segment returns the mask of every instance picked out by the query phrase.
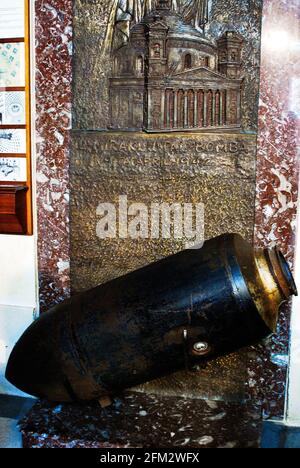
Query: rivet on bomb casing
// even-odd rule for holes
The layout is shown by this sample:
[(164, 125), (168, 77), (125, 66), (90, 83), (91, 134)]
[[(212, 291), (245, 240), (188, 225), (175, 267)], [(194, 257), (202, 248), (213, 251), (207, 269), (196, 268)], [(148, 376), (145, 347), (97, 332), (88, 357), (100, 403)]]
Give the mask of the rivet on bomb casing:
[(201, 355), (205, 355), (209, 353), (210, 351), (210, 347), (208, 343), (206, 342), (198, 342), (193, 345), (193, 354)]

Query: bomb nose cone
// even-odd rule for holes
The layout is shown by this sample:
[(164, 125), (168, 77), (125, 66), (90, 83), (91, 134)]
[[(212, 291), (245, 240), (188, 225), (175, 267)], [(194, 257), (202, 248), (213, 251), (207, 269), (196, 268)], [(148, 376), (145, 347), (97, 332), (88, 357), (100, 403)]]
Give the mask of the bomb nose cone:
[(27, 335), (27, 331), (14, 348), (10, 356), (7, 366), (5, 376), (8, 381), (16, 387), (24, 392), (38, 397), (42, 396), (36, 387), (36, 383), (37, 377), (35, 373), (35, 352), (30, 342), (26, 347)]
[(57, 321), (53, 320), (53, 314), (49, 313), (43, 316), (29, 327), (17, 343), (10, 356), (6, 371), (6, 379), (16, 387), (26, 393), (39, 398), (46, 398), (59, 401), (70, 401), (72, 398), (66, 384), (62, 370), (62, 365), (60, 357), (58, 353), (57, 334)]

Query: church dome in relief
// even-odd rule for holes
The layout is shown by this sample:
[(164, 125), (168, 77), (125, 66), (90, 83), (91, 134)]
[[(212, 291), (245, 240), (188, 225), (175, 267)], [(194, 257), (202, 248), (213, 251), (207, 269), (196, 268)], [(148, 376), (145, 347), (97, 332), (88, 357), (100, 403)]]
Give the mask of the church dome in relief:
[(131, 29), (131, 33), (140, 32), (143, 27), (144, 31), (147, 26), (160, 21), (164, 23), (168, 28), (168, 37), (174, 39), (182, 39), (183, 37), (187, 40), (190, 40), (209, 45), (212, 45), (211, 41), (205, 38), (204, 33), (198, 30), (190, 24), (185, 22), (181, 16), (175, 12), (171, 10), (155, 10), (141, 20), (141, 22), (135, 25)]

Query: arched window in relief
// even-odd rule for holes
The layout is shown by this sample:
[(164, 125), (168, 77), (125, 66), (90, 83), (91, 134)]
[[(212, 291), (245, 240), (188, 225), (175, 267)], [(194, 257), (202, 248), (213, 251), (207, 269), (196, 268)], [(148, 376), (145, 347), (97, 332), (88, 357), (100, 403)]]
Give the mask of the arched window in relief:
[(184, 92), (183, 90), (179, 90), (178, 92), (177, 103), (178, 108), (177, 110), (178, 128), (184, 128), (185, 116), (185, 105)]
[(115, 57), (114, 62), (114, 74), (117, 75), (119, 71), (119, 61), (118, 57)]
[(136, 70), (138, 75), (142, 75), (144, 72), (144, 60), (142, 56), (138, 56), (136, 59)]
[(153, 50), (153, 54), (155, 58), (160, 58), (161, 56), (161, 45), (159, 43), (155, 43), (157, 44), (154, 44)]
[(238, 55), (236, 51), (231, 51), (230, 58), (230, 60), (236, 62), (238, 58)]
[(207, 111), (206, 120), (206, 126), (211, 127), (209, 126), (213, 126), (213, 94), (212, 90), (209, 90), (207, 93), (207, 104), (206, 113)]
[(188, 127), (190, 128), (194, 127), (195, 121), (195, 106), (194, 89), (193, 91), (192, 89), (188, 91), (188, 98), (187, 102), (188, 106), (187, 113), (188, 113), (187, 117), (188, 121)]
[(203, 66), (208, 68), (209, 66), (209, 58), (210, 57), (206, 56), (202, 58), (202, 64)]
[(184, 60), (184, 67), (185, 69), (189, 69), (192, 68), (192, 58), (191, 54), (186, 54)]

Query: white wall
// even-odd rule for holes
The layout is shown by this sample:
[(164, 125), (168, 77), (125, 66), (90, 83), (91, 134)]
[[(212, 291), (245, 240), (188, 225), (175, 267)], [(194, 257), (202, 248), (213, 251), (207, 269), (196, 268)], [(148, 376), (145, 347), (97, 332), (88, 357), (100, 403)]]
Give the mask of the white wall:
[(36, 265), (35, 240), (34, 236), (12, 236), (0, 235), (0, 305), (9, 305), (36, 308)]
[(26, 329), (33, 321), (37, 306), (36, 259), (36, 244), (34, 236), (8, 236), (0, 235), (0, 341), (0, 393), (16, 395), (22, 394), (6, 381), (4, 376), (5, 372), (6, 363), (14, 345)]
[(15, 344), (28, 326), (32, 323), (34, 316), (34, 309), (31, 307), (27, 307), (0, 305), (0, 394), (21, 395), (25, 395), (5, 380), (5, 371), (7, 362), (10, 354)]
[[(37, 257), (37, 240), (35, 236), (30, 236), (0, 235), (0, 393), (14, 394), (18, 395), (22, 394), (5, 380), (4, 374), (7, 361), (13, 346), (25, 330), (32, 322), (35, 316), (38, 312)], [(32, 143), (32, 177), (33, 211), (34, 231), (37, 231), (36, 201), (35, 197), (36, 189), (35, 185), (36, 181), (35, 172), (35, 133), (32, 131), (31, 139)], [(35, 87), (35, 58), (33, 53), (30, 58), (31, 64), (31, 103), (32, 107), (31, 124), (31, 128), (35, 129), (35, 97), (34, 93)], [(33, 52), (35, 43), (34, 18), (34, 0), (30, 0), (31, 9), (30, 13), (31, 31), (31, 49)], [(8, 2), (10, 6), (12, 2)]]
[(295, 278), (299, 293), (299, 297), (294, 298), (293, 302), (291, 326), (291, 342), (290, 357), (289, 380), (286, 414), (286, 422), (290, 425), (300, 426), (300, 216), (298, 214), (297, 246), (296, 255), (296, 263)]
[(4, 378), (6, 363), (14, 345), (24, 331), (33, 321), (37, 306), (36, 241), (33, 236), (12, 236), (0, 235), (0, 341), (0, 393), (15, 394), (20, 395), (20, 392), (9, 384)]

